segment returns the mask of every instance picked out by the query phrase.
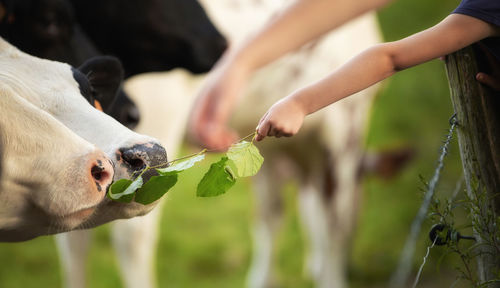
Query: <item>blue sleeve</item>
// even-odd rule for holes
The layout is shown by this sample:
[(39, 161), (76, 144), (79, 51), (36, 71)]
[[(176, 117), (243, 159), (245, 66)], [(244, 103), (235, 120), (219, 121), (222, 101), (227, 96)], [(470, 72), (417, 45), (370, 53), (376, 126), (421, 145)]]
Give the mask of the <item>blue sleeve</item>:
[[(473, 17), (496, 26), (500, 26), (500, 0), (462, 0), (461, 4), (451, 13), (461, 14)], [(484, 39), (481, 41), (490, 52), (500, 61), (500, 37), (491, 37)]]
[(463, 0), (460, 4), (452, 13), (462, 14), (470, 16), (484, 21), (497, 26), (500, 26), (500, 0)]

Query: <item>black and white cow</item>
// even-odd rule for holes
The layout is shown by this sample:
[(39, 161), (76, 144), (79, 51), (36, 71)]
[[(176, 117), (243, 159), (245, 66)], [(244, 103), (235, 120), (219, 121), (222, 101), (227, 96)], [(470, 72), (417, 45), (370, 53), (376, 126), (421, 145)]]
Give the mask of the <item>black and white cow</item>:
[[(44, 234), (51, 234), (76, 229), (90, 228), (120, 218), (128, 218), (148, 213), (156, 203), (150, 205), (115, 203), (105, 197), (106, 189), (113, 177), (114, 167), (114, 179), (130, 178), (131, 174), (149, 165), (158, 165), (167, 162), (166, 152), (157, 140), (131, 131), (107, 115), (91, 106), (88, 99), (114, 97), (121, 84), (123, 73), (120, 62), (112, 57), (93, 58), (77, 69), (66, 64), (37, 58), (22, 52), (0, 38), (0, 85), (2, 93), (1, 118), (3, 154), (2, 189), (0, 194), (2, 206), (1, 241), (15, 241), (24, 240)], [(93, 185), (96, 192), (87, 200), (89, 193), (81, 190)], [(23, 222), (24, 215), (37, 218), (35, 222)], [(66, 216), (76, 212), (77, 219), (72, 221)], [(43, 215), (56, 215), (55, 221)], [(105, 154), (95, 151), (98, 146)]]

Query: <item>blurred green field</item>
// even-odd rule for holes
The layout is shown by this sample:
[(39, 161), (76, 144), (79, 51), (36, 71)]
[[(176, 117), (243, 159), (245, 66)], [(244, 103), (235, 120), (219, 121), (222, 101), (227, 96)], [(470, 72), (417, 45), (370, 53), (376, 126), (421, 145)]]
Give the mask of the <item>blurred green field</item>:
[[(373, 108), (369, 132), (366, 136), (366, 146), (370, 149), (387, 148), (405, 144), (414, 145), (418, 153), (414, 162), (390, 183), (371, 177), (364, 179), (364, 189), (358, 228), (354, 238), (349, 268), (352, 287), (385, 287), (388, 279), (395, 268), (412, 220), (420, 204), (423, 185), (418, 176), (429, 179), (435, 166), (440, 145), (449, 126), (448, 121), (452, 111), (443, 63), (437, 60), (427, 64), (404, 71), (387, 81)], [(163, 210), (157, 262), (158, 287), (193, 287), (206, 288), (243, 287), (251, 253), (250, 227), (253, 217), (253, 198), (249, 182), (240, 181), (227, 195), (213, 199), (195, 198), (195, 186), (205, 168), (195, 169), (200, 172), (181, 176), (180, 182), (169, 194)], [(61, 275), (53, 237), (41, 237), (28, 242), (17, 244), (0, 244), (0, 287), (60, 287)], [(291, 185), (283, 191), (286, 201), (286, 214), (277, 245), (276, 266), (276, 282), (279, 287), (313, 287), (302, 268), (305, 243), (296, 212), (296, 189)], [(451, 12), (459, 0), (422, 1), (400, 0), (378, 12), (381, 25), (386, 41), (396, 40), (435, 24)], [(108, 227), (104, 226), (96, 229), (87, 268), (89, 287), (121, 287), (117, 263), (110, 245)], [(420, 287), (450, 287), (457, 273), (453, 270), (456, 261), (450, 257), (445, 258), (438, 273), (436, 263), (442, 252), (436, 247), (431, 254), (431, 261), (426, 265)], [(454, 142), (447, 160), (442, 182), (439, 186), (439, 195), (444, 197), (449, 195), (461, 173), (457, 144)], [(426, 236), (430, 224), (426, 223), (416, 252), (415, 271), (421, 261), (428, 243)]]

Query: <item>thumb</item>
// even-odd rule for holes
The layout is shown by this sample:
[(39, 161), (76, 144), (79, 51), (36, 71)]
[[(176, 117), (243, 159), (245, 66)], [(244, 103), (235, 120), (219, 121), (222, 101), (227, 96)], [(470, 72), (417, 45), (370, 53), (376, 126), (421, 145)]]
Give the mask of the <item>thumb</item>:
[(266, 137), (270, 128), (270, 124), (269, 121), (261, 120), (259, 124), (256, 129), (257, 132), (256, 141), (260, 141)]

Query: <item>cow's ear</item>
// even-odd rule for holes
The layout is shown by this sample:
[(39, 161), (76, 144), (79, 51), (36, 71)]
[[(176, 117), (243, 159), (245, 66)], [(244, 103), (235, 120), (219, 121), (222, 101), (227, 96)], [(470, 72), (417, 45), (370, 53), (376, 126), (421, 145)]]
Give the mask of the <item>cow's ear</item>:
[(108, 112), (107, 111), (115, 100), (122, 83), (124, 75), (124, 73), (121, 62), (117, 58), (110, 56), (101, 56), (97, 57), (94, 57), (88, 60), (77, 69), (86, 75), (92, 88), (93, 97), (99, 102), (104, 112)]

